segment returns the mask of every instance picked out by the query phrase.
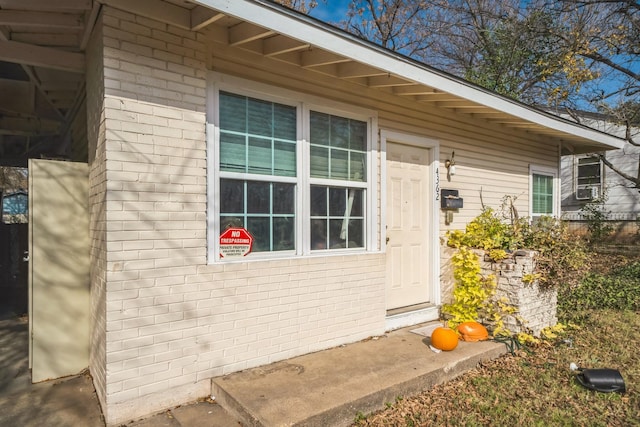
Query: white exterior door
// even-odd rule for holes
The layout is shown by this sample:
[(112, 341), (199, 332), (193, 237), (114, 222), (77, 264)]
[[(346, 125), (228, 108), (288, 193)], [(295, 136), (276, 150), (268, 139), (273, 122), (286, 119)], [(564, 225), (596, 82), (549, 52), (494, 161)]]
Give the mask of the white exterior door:
[(433, 252), (431, 231), (434, 219), (432, 214), (433, 192), (431, 166), (430, 148), (402, 144), (389, 140), (387, 144), (386, 179), (387, 218), (386, 225), (387, 281), (386, 292), (387, 310), (434, 302), (431, 294), (434, 271), (430, 271), (434, 263), (431, 257), (436, 256)]

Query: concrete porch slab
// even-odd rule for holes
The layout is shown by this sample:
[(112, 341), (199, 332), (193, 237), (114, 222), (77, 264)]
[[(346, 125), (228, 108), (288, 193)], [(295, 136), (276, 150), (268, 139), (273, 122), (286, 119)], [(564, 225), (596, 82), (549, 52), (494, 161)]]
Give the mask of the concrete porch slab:
[(365, 414), (385, 408), (385, 404), (395, 402), (396, 398), (414, 395), (437, 384), (447, 381), (473, 368), (482, 361), (499, 357), (507, 351), (505, 344), (487, 341), (472, 343), (460, 342), (457, 348), (450, 352), (435, 353), (429, 349), (429, 338), (409, 331), (425, 325), (419, 325), (390, 332), (380, 337), (295, 358), (213, 379), (212, 384), (212, 394), (218, 403), (235, 416), (246, 426), (342, 426), (351, 424), (359, 412)]

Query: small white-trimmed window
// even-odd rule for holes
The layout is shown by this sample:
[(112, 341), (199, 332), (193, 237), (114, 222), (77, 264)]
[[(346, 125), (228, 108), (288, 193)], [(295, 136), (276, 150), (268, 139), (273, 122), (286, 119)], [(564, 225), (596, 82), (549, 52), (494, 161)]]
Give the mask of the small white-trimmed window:
[(208, 202), (213, 209), (208, 212), (209, 258), (212, 262), (221, 259), (218, 236), (229, 228), (245, 228), (254, 238), (252, 250), (245, 258), (297, 256), (326, 251), (366, 251), (369, 240), (371, 179), (369, 175), (371, 139), (375, 118), (360, 111), (351, 112), (347, 105), (337, 109), (335, 103), (322, 104), (322, 100), (287, 91), (242, 81), (243, 85), (217, 84), (212, 86), (211, 135), (209, 141), (210, 169)]
[(598, 198), (602, 193), (602, 163), (598, 157), (580, 157), (576, 159), (575, 166), (575, 177), (576, 188), (575, 197), (579, 200), (590, 200)]
[(542, 216), (557, 216), (558, 212), (557, 208), (558, 202), (557, 179), (558, 173), (555, 169), (539, 166), (530, 166), (530, 211), (532, 219)]

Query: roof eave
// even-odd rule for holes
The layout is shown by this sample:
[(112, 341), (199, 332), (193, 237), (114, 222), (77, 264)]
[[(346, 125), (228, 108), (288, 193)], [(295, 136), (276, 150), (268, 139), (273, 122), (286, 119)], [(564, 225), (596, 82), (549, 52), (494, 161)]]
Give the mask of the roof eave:
[(565, 134), (573, 140), (570, 144), (577, 148), (575, 137), (584, 140), (584, 145), (597, 147), (601, 150), (620, 149), (626, 144), (623, 139), (576, 123), (543, 111), (498, 94), (442, 71), (437, 70), (422, 63), (359, 38), (342, 30), (305, 15), (265, 0), (191, 0), (201, 5), (280, 33), (326, 50), (375, 67), (390, 73), (451, 94), (497, 111), (519, 117), (533, 124)]

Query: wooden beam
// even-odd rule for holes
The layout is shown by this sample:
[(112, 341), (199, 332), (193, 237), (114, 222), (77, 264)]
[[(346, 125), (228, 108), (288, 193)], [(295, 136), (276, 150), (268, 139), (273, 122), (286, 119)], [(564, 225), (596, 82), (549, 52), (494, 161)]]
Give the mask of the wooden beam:
[(2, 5), (3, 9), (34, 10), (34, 11), (49, 10), (88, 10), (92, 8), (92, 0), (27, 0), (2, 0)]
[(503, 124), (503, 125), (512, 126), (539, 126), (532, 123), (528, 122), (527, 122), (521, 119), (519, 120), (517, 119), (498, 118), (494, 119), (489, 119), (492, 123)]
[(69, 14), (26, 11), (4, 10), (0, 10), (0, 25), (7, 25), (12, 26), (17, 25), (25, 27), (49, 27), (79, 30), (85, 26), (81, 15), (75, 14)]
[(267, 56), (272, 56), (279, 55), (304, 49), (308, 49), (311, 45), (302, 43), (297, 40), (281, 35), (276, 35), (263, 40), (263, 53)]
[(418, 101), (425, 102), (435, 102), (454, 101), (458, 101), (460, 98), (450, 94), (446, 93), (438, 92), (433, 92), (435, 93), (418, 95), (414, 98)]
[(471, 101), (467, 101), (466, 99), (461, 99), (457, 101), (450, 101), (438, 102), (438, 107), (447, 108), (475, 109), (480, 108), (484, 108), (490, 111), (490, 107), (484, 107), (475, 103)]
[(436, 93), (435, 89), (426, 86), (420, 85), (411, 85), (407, 86), (401, 86), (392, 88), (395, 95), (406, 96), (427, 95), (432, 93)]
[(77, 73), (84, 73), (85, 69), (85, 59), (84, 54), (70, 52), (11, 41), (6, 41), (0, 40), (0, 60), (41, 67), (49, 68)]
[(336, 78), (338, 77), (338, 68), (337, 68), (339, 64), (329, 64), (325, 65), (308, 68), (309, 70)]
[(389, 73), (385, 71), (357, 62), (353, 62), (342, 63), (338, 65), (338, 77), (343, 78), (355, 78), (360, 77), (379, 76), (383, 76)]
[(198, 31), (205, 27), (206, 27), (220, 19), (226, 16), (222, 13), (213, 11), (212, 10), (202, 6), (196, 6), (190, 13), (190, 22), (191, 30)]
[(0, 79), (0, 92), (2, 95), (3, 101), (0, 105), (0, 110), (16, 113), (25, 114), (34, 114), (34, 88), (31, 82), (6, 79)]
[(492, 108), (481, 105), (476, 104), (470, 101), (464, 100), (458, 101), (452, 101), (438, 102), (436, 106), (443, 108), (459, 109), (468, 110), (478, 110), (482, 111), (486, 110), (490, 110)]
[(173, 25), (184, 29), (191, 30), (191, 12), (187, 9), (164, 1), (148, 0), (97, 0), (102, 3), (128, 12), (153, 19), (164, 23)]
[(245, 43), (264, 38), (275, 34), (274, 31), (257, 26), (247, 22), (243, 22), (234, 26), (229, 29), (229, 44), (232, 46), (236, 46)]
[[(20, 64), (22, 68), (29, 78), (31, 83), (35, 85), (43, 96), (43, 97), (49, 104), (60, 118), (64, 118), (62, 114), (53, 104), (41, 87), (41, 82), (35, 74), (32, 66), (24, 64)], [(9, 42), (8, 36), (0, 26), (0, 42)]]
[(314, 67), (351, 61), (349, 58), (342, 56), (329, 52), (323, 50), (315, 49), (310, 50), (301, 52), (301, 63), (302, 67)]
[(229, 43), (229, 32), (227, 28), (219, 25), (213, 25), (203, 29), (203, 32), (206, 38), (210, 41), (226, 45), (230, 44)]
[(495, 119), (498, 117), (496, 116), (504, 115), (505, 113), (495, 110), (490, 110), (492, 111), (480, 112), (482, 113), (474, 112), (469, 112), (469, 114), (476, 118), (487, 119)]
[(410, 81), (387, 74), (382, 76), (374, 76), (368, 77), (367, 85), (371, 87), (392, 87), (401, 86), (414, 85), (414, 83)]
[(301, 67), (301, 59), (300, 52), (294, 51), (295, 52), (290, 52), (272, 56), (273, 59), (297, 66)]
[(45, 33), (23, 32), (13, 32), (11, 38), (13, 41), (36, 45), (40, 46), (76, 48), (79, 44), (80, 41), (78, 33)]
[(37, 119), (10, 117), (2, 117), (0, 120), (0, 135), (36, 136), (49, 135), (58, 135), (60, 132), (61, 125), (58, 121), (42, 119)]
[(96, 1), (94, 3), (90, 13), (87, 14), (84, 28), (80, 43), (80, 51), (85, 51), (87, 44), (95, 26), (96, 21), (100, 11), (101, 4)]

